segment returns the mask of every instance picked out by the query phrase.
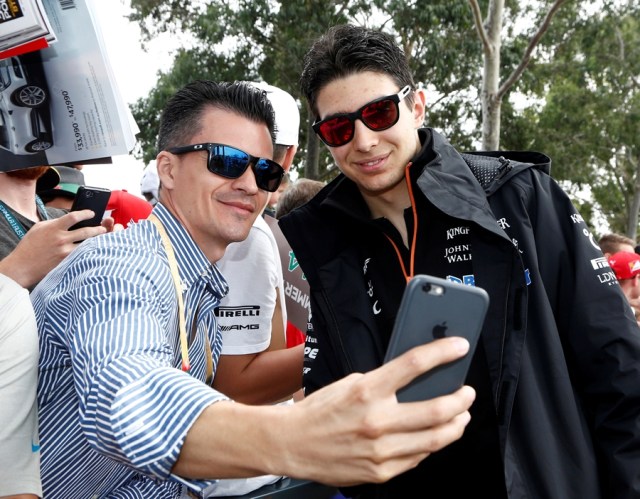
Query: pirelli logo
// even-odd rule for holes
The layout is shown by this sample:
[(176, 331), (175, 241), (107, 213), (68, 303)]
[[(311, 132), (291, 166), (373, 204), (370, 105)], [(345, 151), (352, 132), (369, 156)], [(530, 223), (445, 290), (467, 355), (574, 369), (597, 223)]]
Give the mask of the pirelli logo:
[(609, 267), (609, 265), (608, 261), (606, 257), (598, 257), (600, 258), (592, 259), (591, 262), (592, 266), (594, 270), (596, 270)]
[(229, 307), (219, 306), (215, 311), (216, 316), (221, 318), (228, 317), (256, 317), (260, 315), (260, 306), (245, 306)]

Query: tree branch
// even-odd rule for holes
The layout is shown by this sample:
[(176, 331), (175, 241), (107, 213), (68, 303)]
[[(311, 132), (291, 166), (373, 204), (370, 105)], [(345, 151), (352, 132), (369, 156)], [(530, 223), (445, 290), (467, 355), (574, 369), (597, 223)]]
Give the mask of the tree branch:
[(474, 24), (478, 33), (480, 39), (484, 48), (485, 53), (489, 54), (493, 52), (493, 48), (490, 43), (485, 29), (483, 23), (482, 18), (482, 14), (477, 0), (468, 0), (473, 14)]
[[(497, 98), (501, 99), (504, 95), (518, 80), (530, 62), (531, 55), (539, 43), (542, 37), (549, 27), (552, 19), (562, 5), (567, 0), (555, 0), (552, 6), (551, 6), (538, 30), (531, 39), (523, 57), (517, 67), (501, 86), (498, 91)], [(471, 0), (470, 1), (475, 2), (475, 0)]]

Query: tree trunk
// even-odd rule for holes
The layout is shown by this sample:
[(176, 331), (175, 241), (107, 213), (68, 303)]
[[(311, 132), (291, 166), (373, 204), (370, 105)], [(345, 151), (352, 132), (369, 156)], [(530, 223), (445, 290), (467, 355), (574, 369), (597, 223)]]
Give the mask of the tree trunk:
[(501, 96), (499, 95), (501, 50), (501, 35), (504, 4), (504, 0), (490, 0), (489, 13), (486, 24), (486, 42), (484, 50), (483, 84), (481, 97), (482, 103), (482, 146), (484, 150), (498, 150), (500, 139), (500, 122)]
[(484, 88), (482, 95), (482, 148), (486, 151), (494, 151), (499, 149), (500, 143), (501, 115), (501, 100), (496, 93), (492, 93), (490, 89)]
[(481, 10), (478, 0), (468, 0), (471, 8), (477, 33), (482, 43), (483, 51), (483, 81), (481, 97), (482, 107), (482, 147), (486, 150), (498, 150), (500, 145), (500, 123), (502, 99), (521, 76), (528, 64), (533, 51), (548, 28), (553, 17), (566, 0), (555, 0), (549, 9), (541, 25), (530, 40), (527, 48), (519, 64), (510, 76), (500, 86), (500, 67), (501, 33), (503, 25), (504, 0), (489, 0), (487, 20), (483, 23)]
[(312, 128), (314, 118), (310, 115), (307, 125), (307, 154), (305, 168), (305, 178), (316, 180), (319, 179), (319, 140)]
[(629, 209), (627, 231), (627, 236), (634, 240), (637, 240), (637, 232), (640, 207), (640, 161), (636, 160), (636, 169), (634, 187), (634, 194)]

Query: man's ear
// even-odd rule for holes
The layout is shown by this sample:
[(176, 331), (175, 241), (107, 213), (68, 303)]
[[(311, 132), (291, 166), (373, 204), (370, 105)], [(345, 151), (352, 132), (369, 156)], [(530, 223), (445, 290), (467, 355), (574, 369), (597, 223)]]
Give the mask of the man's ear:
[(292, 164), (295, 155), (297, 150), (297, 146), (296, 145), (292, 145), (288, 147), (285, 155), (281, 165), (285, 171), (285, 172), (289, 172), (289, 170)]
[(414, 99), (413, 108), (414, 122), (417, 128), (423, 127), (424, 125), (426, 109), (426, 97), (424, 89), (418, 89), (414, 91)]
[(156, 158), (156, 165), (160, 183), (164, 188), (173, 189), (174, 185), (174, 181), (175, 169), (177, 165), (177, 157), (174, 155), (166, 151), (161, 151)]

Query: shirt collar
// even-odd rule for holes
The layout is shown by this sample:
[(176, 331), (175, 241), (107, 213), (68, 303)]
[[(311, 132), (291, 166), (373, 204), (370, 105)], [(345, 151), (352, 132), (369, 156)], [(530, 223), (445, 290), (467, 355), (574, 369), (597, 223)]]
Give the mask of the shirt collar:
[(228, 294), (228, 285), (225, 279), (216, 266), (211, 263), (183, 226), (168, 209), (159, 202), (154, 207), (153, 212), (164, 226), (174, 250), (183, 286), (185, 291), (199, 279), (203, 279), (211, 291), (220, 298)]

